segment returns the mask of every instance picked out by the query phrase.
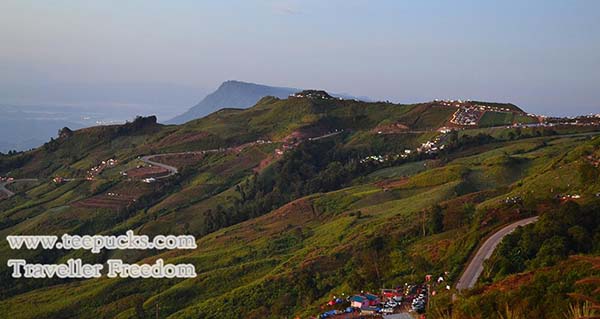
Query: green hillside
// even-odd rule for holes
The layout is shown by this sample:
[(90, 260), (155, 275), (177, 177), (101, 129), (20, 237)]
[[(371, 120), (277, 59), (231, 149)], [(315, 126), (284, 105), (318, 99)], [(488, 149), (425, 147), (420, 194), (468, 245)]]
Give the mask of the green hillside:
[[(307, 318), (322, 312), (321, 306), (335, 296), (421, 282), (426, 274), (447, 273), (446, 280), (453, 286), (481, 240), (504, 224), (530, 216), (543, 215), (540, 224), (519, 231), (497, 251), (476, 288), (463, 294), (452, 306), (450, 299), (453, 289), (431, 299), (432, 312), (447, 313), (451, 309), (462, 318), (498, 318), (498, 310), (508, 303), (516, 308), (534, 307), (537, 314), (551, 318), (562, 313), (574, 302), (567, 293), (588, 293), (574, 282), (595, 273), (568, 256), (599, 254), (600, 223), (595, 209), (600, 203), (600, 170), (593, 161), (600, 156), (599, 127), (564, 126), (520, 128), (473, 128), (441, 134), (437, 129), (446, 126), (455, 109), (431, 103), (404, 105), (343, 100), (325, 97), (262, 98), (252, 109), (225, 109), (179, 126), (161, 126), (151, 118), (140, 118), (126, 125), (90, 128), (62, 136), (33, 151), (0, 157), (0, 175), (40, 178), (40, 182), (24, 186), (17, 195), (0, 201), (0, 234), (122, 234), (130, 228), (139, 234), (191, 234), (196, 236), (198, 249), (169, 251), (145, 250), (90, 252), (59, 250), (10, 250), (6, 241), (0, 242), (0, 264), (11, 257), (46, 263), (64, 262), (71, 257), (101, 263), (111, 258), (150, 263), (161, 257), (167, 262), (194, 264), (198, 277), (191, 279), (12, 279), (8, 267), (0, 268), (0, 312), (11, 318), (147, 318), (159, 313), (160, 318)], [(566, 269), (570, 274), (557, 292), (560, 302), (551, 307), (532, 306), (533, 300), (519, 301), (524, 292), (515, 293), (502, 290), (513, 277), (523, 272), (533, 274), (528, 287), (537, 286), (546, 275), (556, 279), (556, 269)], [(175, 153), (157, 160), (179, 168), (176, 175), (149, 183), (133, 177), (135, 171), (149, 168), (140, 155)], [(554, 234), (562, 236), (562, 253), (548, 259), (556, 236), (547, 236), (554, 214), (569, 210), (588, 217), (567, 220), (570, 226)], [(538, 236), (538, 241), (522, 259), (509, 259), (526, 236)], [(61, 184), (50, 181), (57, 175), (68, 179)], [(560, 200), (565, 194), (578, 194), (579, 198)], [(98, 164), (116, 158), (116, 165)], [(92, 167), (102, 167), (88, 179)]]
[(525, 115), (509, 112), (504, 113), (496, 112), (486, 112), (481, 119), (479, 125), (482, 127), (487, 127), (507, 125), (512, 125), (518, 123), (530, 124), (539, 122), (537, 118), (531, 117)]

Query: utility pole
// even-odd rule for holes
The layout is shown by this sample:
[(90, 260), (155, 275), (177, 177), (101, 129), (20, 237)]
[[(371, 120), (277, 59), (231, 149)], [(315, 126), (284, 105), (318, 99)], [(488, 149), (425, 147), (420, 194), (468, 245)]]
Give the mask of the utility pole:
[(426, 235), (425, 222), (426, 224), (426, 212), (424, 208), (422, 211), (422, 229), (423, 237), (427, 236)]
[(430, 306), (432, 294), (431, 293), (431, 284), (427, 284), (427, 297), (426, 308), (426, 312), (429, 313), (431, 307)]

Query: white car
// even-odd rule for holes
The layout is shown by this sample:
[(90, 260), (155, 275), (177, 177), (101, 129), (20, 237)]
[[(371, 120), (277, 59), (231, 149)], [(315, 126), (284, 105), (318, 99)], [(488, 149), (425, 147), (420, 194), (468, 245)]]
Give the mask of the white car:
[(384, 307), (381, 311), (383, 313), (393, 313), (394, 311), (393, 309), (388, 307)]

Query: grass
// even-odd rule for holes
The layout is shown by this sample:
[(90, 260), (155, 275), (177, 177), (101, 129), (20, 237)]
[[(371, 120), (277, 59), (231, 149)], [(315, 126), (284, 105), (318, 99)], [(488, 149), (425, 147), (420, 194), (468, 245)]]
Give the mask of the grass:
[(565, 319), (575, 319), (592, 318), (597, 317), (598, 313), (597, 311), (590, 302), (585, 302), (578, 304), (571, 304), (568, 310), (565, 314)]
[(511, 125), (516, 123), (521, 124), (531, 124), (539, 122), (537, 118), (532, 117), (516, 113), (508, 112), (485, 112), (480, 120), (479, 125), (481, 127), (487, 127), (504, 126)]
[(428, 161), (418, 161), (414, 162), (411, 162), (398, 166), (391, 167), (378, 170), (368, 175), (369, 180), (391, 179), (389, 178), (406, 177), (411, 176), (426, 170)]
[[(146, 314), (152, 314), (158, 304), (161, 318), (214, 318), (233, 317), (258, 318), (305, 317), (318, 313), (320, 302), (342, 289), (348, 292), (363, 288), (373, 289), (421, 279), (424, 274), (450, 271), (450, 280), (457, 277), (471, 251), (488, 231), (515, 216), (500, 204), (500, 199), (516, 194), (530, 199), (532, 203), (547, 200), (550, 195), (541, 191), (551, 187), (562, 192), (587, 191), (577, 180), (576, 163), (592, 142), (580, 137), (542, 137), (475, 147), (448, 157), (448, 162), (420, 161), (378, 170), (353, 185), (333, 192), (313, 194), (295, 201), (262, 216), (224, 228), (198, 238), (198, 249), (193, 251), (149, 252), (116, 252), (109, 255), (136, 262), (150, 261), (160, 256), (170, 262), (187, 262), (195, 264), (199, 277), (185, 280), (146, 280), (106, 279), (65, 282), (37, 282), (1, 287), (8, 293), (0, 298), (0, 310), (13, 318), (75, 317), (86, 318), (132, 318), (141, 307)], [(18, 170), (21, 174), (77, 173), (100, 160), (117, 155), (123, 168), (134, 165), (139, 154), (237, 145), (260, 138), (280, 139), (295, 131), (317, 132), (350, 127), (354, 130), (338, 140), (347, 148), (361, 152), (401, 151), (433, 136), (435, 132), (378, 135), (369, 131), (381, 123), (403, 123), (414, 129), (430, 129), (443, 124), (451, 111), (426, 105), (400, 105), (343, 101), (327, 103), (294, 100), (264, 99), (256, 107), (246, 110), (225, 110), (179, 127), (159, 127), (155, 130), (111, 138), (112, 128), (97, 129), (104, 137), (77, 136), (76, 140), (62, 142), (69, 148), (82, 147), (79, 156), (73, 149), (53, 152), (36, 151), (35, 159)], [(204, 213), (219, 206), (231, 208), (236, 185), (253, 174), (252, 168), (273, 151), (272, 146), (249, 147), (238, 154), (218, 154), (208, 156), (191, 168), (188, 175), (177, 177), (148, 189), (121, 181), (109, 187), (136, 187), (143, 195), (156, 196), (147, 206), (122, 213), (97, 210), (74, 210), (68, 204), (90, 196), (103, 187), (102, 183), (72, 182), (59, 186), (44, 182), (21, 195), (0, 203), (0, 216), (5, 222), (0, 234), (27, 233), (57, 234), (84, 229), (107, 234), (119, 234), (130, 228), (145, 234), (199, 232), (205, 222)], [(466, 315), (472, 315), (479, 302), (495, 305), (495, 309), (482, 308), (492, 319), (499, 316), (497, 309), (516, 297), (483, 292), (480, 296), (466, 297), (459, 305)], [(450, 205), (461, 222), (437, 234), (428, 228), (428, 210), (434, 204)], [(63, 260), (76, 254), (43, 255), (39, 252), (10, 251), (2, 241), (0, 255), (50, 261)], [(377, 239), (383, 239), (382, 247), (373, 255)], [(387, 270), (377, 276), (373, 265)], [(558, 272), (551, 271), (547, 278), (556, 279)], [(553, 309), (566, 309), (565, 304), (557, 303)], [(106, 172), (106, 179), (115, 175), (115, 170)], [(207, 132), (200, 140), (192, 135)], [(465, 204), (472, 205), (473, 212), (467, 211)], [(375, 180), (389, 186), (385, 190)], [(568, 290), (558, 284), (554, 289)], [(543, 282), (542, 275), (533, 282)]]
[(480, 119), (479, 126), (484, 127), (498, 126), (505, 125), (512, 125), (513, 123), (514, 114), (508, 112), (504, 113), (498, 112), (485, 112), (482, 118)]

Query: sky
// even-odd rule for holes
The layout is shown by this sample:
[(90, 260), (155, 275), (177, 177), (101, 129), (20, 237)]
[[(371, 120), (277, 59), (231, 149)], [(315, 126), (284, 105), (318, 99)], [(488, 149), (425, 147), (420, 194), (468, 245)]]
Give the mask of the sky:
[(322, 89), (402, 103), (427, 101), (437, 98), (461, 98), (514, 103), (531, 112), (553, 115), (600, 113), (600, 0), (457, 1), (349, 0), (231, 0), (209, 1), (175, 0), (70, 0), (1, 0), (0, 5), (0, 103), (52, 105), (142, 106), (168, 108), (175, 113), (190, 107), (225, 80), (239, 80), (279, 86)]

